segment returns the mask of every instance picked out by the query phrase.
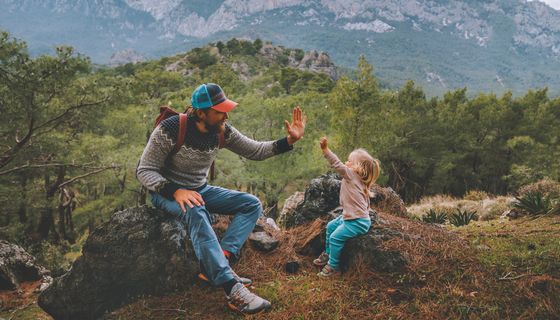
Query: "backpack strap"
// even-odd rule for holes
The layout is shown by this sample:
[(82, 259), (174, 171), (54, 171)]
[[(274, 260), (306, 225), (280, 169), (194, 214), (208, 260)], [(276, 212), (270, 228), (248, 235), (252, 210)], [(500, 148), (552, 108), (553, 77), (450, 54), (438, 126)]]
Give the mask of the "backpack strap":
[(218, 135), (219, 143), (219, 149), (224, 148), (225, 144), (225, 135), (223, 131), (220, 131)]
[(187, 114), (183, 113), (179, 113), (179, 129), (176, 143), (171, 153), (170, 152), (170, 156), (176, 154), (180, 149), (184, 143), (185, 139), (186, 132), (187, 126)]

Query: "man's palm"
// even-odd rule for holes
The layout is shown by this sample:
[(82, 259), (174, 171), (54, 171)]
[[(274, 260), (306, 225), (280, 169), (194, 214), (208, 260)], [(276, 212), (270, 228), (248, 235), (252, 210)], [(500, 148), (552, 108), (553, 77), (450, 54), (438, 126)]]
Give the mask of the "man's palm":
[(294, 142), (302, 138), (304, 134), (307, 117), (303, 117), (301, 109), (299, 106), (295, 108), (294, 107), (292, 121), (291, 125), (286, 119), (285, 122), (285, 126), (288, 133), (290, 137)]

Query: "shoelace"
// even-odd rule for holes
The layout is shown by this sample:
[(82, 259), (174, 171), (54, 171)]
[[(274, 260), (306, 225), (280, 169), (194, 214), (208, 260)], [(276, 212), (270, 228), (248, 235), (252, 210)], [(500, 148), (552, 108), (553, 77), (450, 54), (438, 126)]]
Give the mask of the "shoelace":
[(233, 298), (232, 296), (233, 300), (241, 304), (246, 305), (250, 304), (256, 297), (256, 295), (250, 292), (247, 288), (243, 287), (241, 287), (238, 291), (234, 293)]

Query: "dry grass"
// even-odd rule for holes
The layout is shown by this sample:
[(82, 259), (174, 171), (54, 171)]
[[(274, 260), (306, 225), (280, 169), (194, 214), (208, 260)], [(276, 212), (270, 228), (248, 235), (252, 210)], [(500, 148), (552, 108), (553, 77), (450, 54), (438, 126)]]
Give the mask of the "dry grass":
[[(311, 263), (313, 257), (298, 255), (297, 248), (314, 237), (324, 222), (319, 220), (306, 226), (276, 235), (283, 243), (272, 253), (264, 254), (247, 247), (239, 263), (234, 267), (239, 273), (253, 278), (256, 284), (253, 290), (271, 301), (274, 306), (270, 313), (245, 317), (251, 319), (393, 319), (427, 318), (438, 319), (459, 319), (554, 318), (560, 311), (559, 278), (555, 275), (542, 275), (521, 277), (517, 279), (501, 280), (496, 270), (482, 263), (477, 250), (471, 246), (468, 238), (442, 227), (420, 223), (381, 213), (381, 217), (387, 225), (377, 226), (399, 231), (406, 236), (394, 238), (381, 244), (387, 250), (398, 250), (408, 257), (409, 263), (407, 270), (401, 273), (382, 273), (371, 271), (359, 258), (341, 278), (329, 280), (320, 279), (314, 274), (318, 271)], [(159, 319), (233, 319), (241, 316), (226, 309), (222, 291), (196, 283), (188, 292), (163, 298), (154, 297), (143, 299), (114, 313), (109, 319), (141, 319), (153, 317)], [(283, 268), (287, 260), (301, 261), (300, 271), (295, 275), (286, 273)], [(179, 315), (170, 311), (157, 312), (146, 308), (145, 304), (167, 309), (189, 310)]]
[(427, 197), (423, 198), (417, 203), (407, 207), (407, 210), (410, 215), (420, 218), (424, 215), (431, 209), (437, 212), (444, 212), (449, 215), (453, 213), (458, 209), (472, 211), (476, 211), (481, 220), (490, 220), (499, 218), (505, 210), (509, 209), (514, 197), (508, 196), (502, 196), (481, 198), (477, 200), (468, 200), (482, 195), (477, 193), (474, 195), (470, 195), (469, 198), (460, 199), (442, 195)]
[[(267, 230), (282, 242), (271, 254), (258, 252), (248, 245), (244, 248), (243, 255), (234, 268), (239, 274), (250, 277), (256, 282), (252, 290), (273, 302), (273, 310), (264, 314), (244, 317), (249, 319), (493, 319), (556, 319), (560, 313), (560, 272), (558, 266), (559, 257), (560, 217), (547, 217), (524, 221), (476, 222), (466, 227), (449, 229), (380, 213), (383, 224), (374, 227), (394, 229), (404, 235), (384, 242), (380, 245), (387, 250), (398, 250), (409, 259), (406, 271), (391, 273), (374, 272), (358, 258), (347, 273), (336, 279), (321, 279), (316, 276), (317, 269), (310, 263), (314, 257), (298, 254), (298, 249), (321, 232), (325, 221), (320, 220), (288, 231)], [(243, 317), (227, 308), (223, 291), (194, 280), (194, 275), (185, 275), (185, 280), (193, 283), (188, 290), (163, 297), (145, 297), (108, 315), (107, 319), (239, 319)], [(519, 255), (522, 247), (527, 252), (527, 238), (543, 247), (541, 251), (529, 252), (531, 259)], [(283, 269), (286, 261), (300, 261), (300, 268), (298, 274), (289, 274)], [(547, 264), (526, 274), (522, 270), (528, 270), (528, 266), (544, 259)], [(486, 238), (490, 250), (482, 251), (475, 246)], [(520, 256), (527, 265), (518, 268)], [(220, 229), (227, 225), (218, 223)], [(500, 264), (500, 260), (512, 262)]]

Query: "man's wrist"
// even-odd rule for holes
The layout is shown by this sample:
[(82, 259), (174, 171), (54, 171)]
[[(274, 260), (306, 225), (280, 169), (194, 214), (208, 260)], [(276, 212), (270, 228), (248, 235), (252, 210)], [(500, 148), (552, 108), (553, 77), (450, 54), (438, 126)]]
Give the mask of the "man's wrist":
[(290, 136), (287, 136), (287, 141), (289, 145), (292, 145), (296, 143), (299, 139), (295, 139)]

